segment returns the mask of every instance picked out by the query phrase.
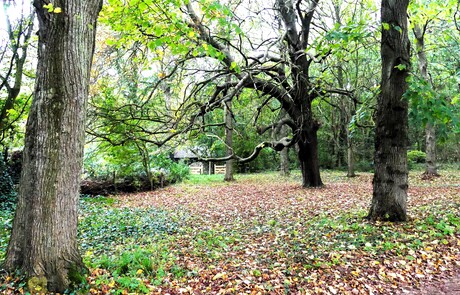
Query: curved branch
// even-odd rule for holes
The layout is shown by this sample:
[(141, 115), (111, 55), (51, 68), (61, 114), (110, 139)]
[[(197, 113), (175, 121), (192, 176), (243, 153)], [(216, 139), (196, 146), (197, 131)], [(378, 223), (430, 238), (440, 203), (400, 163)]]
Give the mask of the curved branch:
[(193, 22), (194, 23), (189, 23), (190, 27), (197, 29), (202, 39), (224, 54), (225, 57), (223, 59), (224, 64), (230, 69), (231, 65), (234, 61), (229, 52), (226, 46), (220, 43), (211, 36), (209, 32), (202, 23), (200, 19), (192, 7), (189, 1), (186, 5), (188, 15), (189, 15)]
[(274, 129), (277, 131), (282, 127), (282, 126), (287, 125), (294, 131), (298, 128), (295, 123), (291, 118), (283, 118), (283, 119), (273, 124), (263, 127), (258, 127), (257, 129), (257, 133), (260, 135), (264, 134), (267, 130)]
[(255, 147), (251, 155), (244, 158), (239, 156), (234, 153), (230, 155), (225, 157), (215, 158), (199, 158), (199, 160), (207, 161), (212, 162), (220, 162), (230, 160), (232, 159), (239, 163), (245, 163), (250, 162), (256, 159), (260, 153), (264, 148), (271, 148), (276, 151), (280, 151), (295, 144), (295, 140), (285, 137), (277, 141), (266, 141), (259, 144)]

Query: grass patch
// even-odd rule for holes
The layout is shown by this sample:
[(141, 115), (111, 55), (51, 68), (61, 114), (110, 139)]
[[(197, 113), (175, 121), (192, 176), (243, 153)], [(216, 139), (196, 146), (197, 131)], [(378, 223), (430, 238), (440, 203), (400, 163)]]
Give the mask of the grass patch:
[(193, 185), (198, 185), (196, 184), (203, 185), (209, 185), (222, 183), (224, 178), (224, 175), (218, 174), (213, 174), (209, 175), (203, 174), (204, 175), (191, 174), (184, 180), (183, 181), (184, 184)]

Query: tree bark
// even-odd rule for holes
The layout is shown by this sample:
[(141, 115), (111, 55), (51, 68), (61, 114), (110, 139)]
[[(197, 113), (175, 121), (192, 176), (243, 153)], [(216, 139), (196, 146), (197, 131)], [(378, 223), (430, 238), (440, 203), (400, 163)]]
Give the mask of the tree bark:
[(320, 175), (319, 165), (318, 148), (317, 131), (319, 127), (317, 124), (313, 123), (307, 125), (311, 128), (304, 128), (301, 134), (297, 143), (297, 150), (300, 167), (302, 175), (302, 187), (319, 187), (323, 185)]
[[(426, 165), (425, 174), (437, 176), (438, 175), (436, 161), (436, 136), (435, 127), (433, 122), (427, 122), (425, 127), (426, 157)], [(432, 86), (428, 73), (428, 63), (426, 55), (425, 50), (424, 38), (426, 30), (426, 26), (422, 28), (420, 25), (415, 25), (413, 30), (416, 40), (416, 48), (418, 60), (418, 67), (421, 75), (424, 80)]]
[(353, 145), (353, 139), (350, 134), (350, 133), (347, 128), (347, 177), (354, 177), (356, 176), (355, 171), (355, 163)]
[(381, 6), (382, 32), (381, 48), (382, 66), (382, 74), (381, 93), (378, 99), (376, 122), (375, 153), (375, 170), (373, 182), (373, 196), (368, 218), (372, 220), (405, 221), (407, 217), (406, 209), (408, 181), (407, 159), (408, 129), (408, 102), (401, 98), (407, 88), (406, 78), (409, 74), (410, 60), (410, 49), (408, 37), (407, 14), (407, 7), (410, 0), (383, 0)]
[[(34, 5), (39, 19), (39, 29), (38, 60), (34, 96), (27, 124), (22, 173), (20, 182), (18, 203), (5, 262), (3, 267), (9, 271), (19, 270), (27, 274), (30, 278), (29, 282), (38, 281), (46, 285), (49, 292), (62, 292), (74, 283), (81, 283), (85, 269), (77, 246), (77, 220), (80, 176), (82, 169), (84, 138), (84, 126), (91, 64), (94, 48), (97, 16), (102, 6), (102, 0), (83, 0), (53, 1), (54, 6), (62, 9), (60, 13), (49, 12), (43, 6), (43, 1), (35, 0)], [(28, 290), (33, 293), (37, 290)]]
[[(226, 151), (226, 155), (229, 156), (233, 154), (233, 125), (231, 109), (231, 101), (227, 101), (229, 102), (225, 102), (224, 113), (225, 111), (224, 117), (225, 115), (225, 139)], [(233, 173), (233, 166), (234, 160), (230, 159), (226, 161), (226, 168), (225, 172), (224, 181), (232, 181), (234, 180)]]
[(436, 136), (435, 127), (429, 122), (428, 122), (425, 127), (426, 150), (426, 165), (425, 174), (428, 175), (439, 176), (437, 169), (436, 152)]
[[(280, 151), (280, 172), (281, 176), (288, 176), (290, 175), (289, 164), (289, 148), (287, 147)], [(279, 138), (285, 138), (288, 134), (286, 125), (282, 125), (279, 129)], [(283, 109), (281, 112), (281, 116), (284, 118), (288, 117), (286, 113)]]

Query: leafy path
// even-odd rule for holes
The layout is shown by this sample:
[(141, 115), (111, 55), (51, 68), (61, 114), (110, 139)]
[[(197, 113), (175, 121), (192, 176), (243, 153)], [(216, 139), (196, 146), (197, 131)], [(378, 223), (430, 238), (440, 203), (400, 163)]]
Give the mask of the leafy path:
[(460, 294), (460, 272), (455, 273), (451, 277), (447, 277), (435, 282), (422, 283), (420, 287), (416, 288), (406, 289), (403, 290), (402, 294), (425, 295), (438, 295), (445, 294), (449, 295)]

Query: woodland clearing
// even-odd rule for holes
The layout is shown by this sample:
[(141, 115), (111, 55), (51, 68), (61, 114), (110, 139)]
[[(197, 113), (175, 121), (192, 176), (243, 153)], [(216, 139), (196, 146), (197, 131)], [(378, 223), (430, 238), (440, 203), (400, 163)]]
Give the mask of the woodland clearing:
[[(372, 174), (362, 173), (353, 178), (346, 178), (343, 172), (327, 171), (323, 173), (326, 185), (322, 188), (306, 189), (301, 187), (298, 180), (299, 174), (284, 178), (272, 173), (237, 176), (237, 181), (228, 183), (222, 182), (221, 175), (195, 176), (183, 183), (154, 191), (109, 197), (82, 198), (79, 231), (80, 244), (85, 262), (91, 272), (86, 285), (81, 285), (91, 294), (309, 294), (426, 294), (423, 290), (436, 290), (440, 293), (449, 280), (453, 280), (449, 290), (458, 291), (458, 275), (460, 267), (460, 178), (458, 171), (440, 171), (443, 176), (429, 180), (422, 180), (418, 171), (410, 175), (408, 209), (410, 220), (404, 223), (368, 222), (365, 218), (372, 195)], [(13, 278), (4, 277), (5, 281), (0, 290), (5, 294), (21, 288)], [(1, 232), (0, 258), (4, 255), (7, 233)], [(12, 217), (2, 213), (3, 223), (8, 223)]]

